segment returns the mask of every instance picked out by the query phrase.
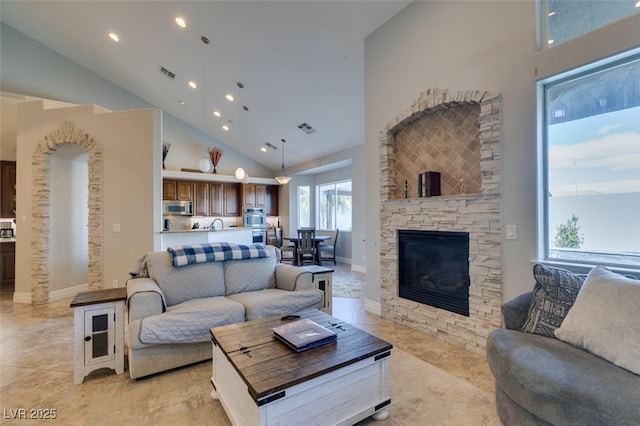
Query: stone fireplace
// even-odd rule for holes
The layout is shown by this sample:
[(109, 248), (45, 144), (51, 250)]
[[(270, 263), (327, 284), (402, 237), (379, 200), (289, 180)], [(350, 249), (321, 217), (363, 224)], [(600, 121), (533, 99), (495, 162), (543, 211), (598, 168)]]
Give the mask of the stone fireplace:
[[(487, 336), (492, 329), (500, 326), (500, 306), (502, 302), (501, 226), (501, 100), (499, 94), (483, 91), (453, 91), (435, 88), (423, 92), (407, 111), (388, 124), (380, 134), (379, 162), (380, 166), (381, 237), (380, 244), (381, 279), (381, 306), (382, 316), (422, 331), (434, 337), (484, 355)], [(400, 286), (400, 262), (399, 234), (415, 232), (468, 234), (468, 312), (458, 312), (412, 300)], [(452, 270), (445, 272), (434, 262), (439, 255), (426, 252), (429, 259), (421, 264), (422, 270), (412, 278), (414, 287), (422, 288), (434, 276), (465, 276), (464, 267), (447, 265)], [(418, 197), (418, 175), (428, 171), (441, 173), (441, 196)], [(444, 287), (457, 287), (456, 278)]]

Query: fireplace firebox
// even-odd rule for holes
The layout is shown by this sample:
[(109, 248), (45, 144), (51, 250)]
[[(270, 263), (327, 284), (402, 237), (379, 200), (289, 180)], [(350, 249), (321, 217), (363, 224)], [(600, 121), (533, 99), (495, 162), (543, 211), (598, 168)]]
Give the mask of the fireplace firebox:
[(469, 317), (469, 233), (462, 232), (429, 231), (411, 230), (398, 230), (399, 292), (400, 297)]

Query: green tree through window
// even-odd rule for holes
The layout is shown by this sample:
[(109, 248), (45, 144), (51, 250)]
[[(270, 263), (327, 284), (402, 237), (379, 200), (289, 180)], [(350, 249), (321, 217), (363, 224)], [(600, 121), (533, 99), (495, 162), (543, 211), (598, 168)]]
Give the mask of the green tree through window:
[(579, 249), (585, 239), (580, 234), (580, 228), (577, 223), (579, 219), (575, 214), (569, 219), (568, 219), (566, 224), (561, 224), (556, 227), (557, 233), (554, 240), (555, 247), (562, 248)]

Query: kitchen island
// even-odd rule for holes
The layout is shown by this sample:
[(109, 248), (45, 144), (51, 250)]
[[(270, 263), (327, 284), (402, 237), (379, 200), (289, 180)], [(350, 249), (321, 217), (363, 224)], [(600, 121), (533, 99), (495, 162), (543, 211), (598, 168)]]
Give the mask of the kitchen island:
[(182, 245), (199, 244), (211, 242), (229, 242), (243, 244), (252, 244), (253, 240), (251, 228), (244, 228), (239, 227), (213, 230), (207, 228), (203, 229), (176, 230), (164, 231), (161, 233), (162, 245), (162, 250), (166, 250), (169, 247)]

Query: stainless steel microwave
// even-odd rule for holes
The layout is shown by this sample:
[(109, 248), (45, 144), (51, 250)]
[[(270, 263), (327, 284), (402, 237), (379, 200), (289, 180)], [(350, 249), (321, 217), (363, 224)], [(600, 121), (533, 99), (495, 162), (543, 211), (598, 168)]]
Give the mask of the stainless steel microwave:
[(163, 215), (180, 215), (193, 216), (193, 202), (191, 201), (163, 200)]

